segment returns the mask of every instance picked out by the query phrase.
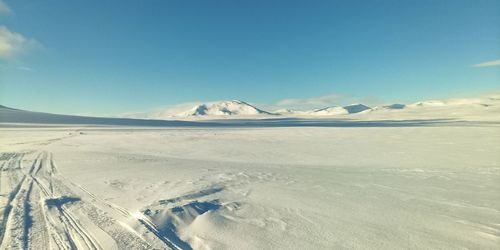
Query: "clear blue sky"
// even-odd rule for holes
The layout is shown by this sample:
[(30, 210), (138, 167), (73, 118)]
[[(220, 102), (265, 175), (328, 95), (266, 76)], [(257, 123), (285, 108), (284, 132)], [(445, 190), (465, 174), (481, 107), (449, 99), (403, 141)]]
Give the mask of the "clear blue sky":
[(240, 99), (253, 103), (271, 104), (287, 98), (305, 98), (336, 94), (375, 99), (380, 102), (409, 101), (481, 93), (500, 89), (500, 66), (476, 67), (470, 65), (500, 60), (500, 1), (472, 0), (468, 1), (454, 0), (333, 1), (254, 0), (200, 1), (169, 0), (127, 1), (0, 0), (0, 56), (2, 52), (2, 39), (12, 47), (5, 48), (0, 58), (0, 104), (25, 109), (63, 113), (114, 113), (144, 111), (159, 107), (183, 102)]

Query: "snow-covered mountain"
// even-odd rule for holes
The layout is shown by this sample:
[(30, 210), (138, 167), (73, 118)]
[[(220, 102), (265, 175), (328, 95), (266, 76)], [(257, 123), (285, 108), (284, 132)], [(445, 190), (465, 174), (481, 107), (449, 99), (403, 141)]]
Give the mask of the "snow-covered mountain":
[(213, 103), (205, 104), (201, 104), (194, 107), (184, 112), (179, 113), (174, 115), (174, 117), (191, 117), (214, 116), (244, 116), (267, 115), (272, 115), (272, 113), (265, 111), (247, 103), (239, 100), (233, 100), (231, 101), (225, 101)]

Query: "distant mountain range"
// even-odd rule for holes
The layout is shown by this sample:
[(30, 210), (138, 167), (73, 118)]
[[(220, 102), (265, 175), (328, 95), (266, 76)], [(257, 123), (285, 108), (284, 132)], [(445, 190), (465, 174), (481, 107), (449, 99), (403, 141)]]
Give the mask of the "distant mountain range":
[(162, 112), (152, 116), (156, 119), (190, 119), (250, 118), (283, 117), (332, 118), (336, 118), (347, 117), (355, 119), (359, 118), (363, 119), (380, 118), (392, 118), (412, 116), (437, 117), (481, 116), (482, 112), (490, 112), (500, 107), (500, 96), (488, 96), (485, 97), (454, 99), (424, 101), (411, 104), (404, 104), (398, 103), (373, 107), (359, 103), (345, 106), (331, 106), (323, 108), (311, 110), (302, 110), (282, 109), (271, 112), (240, 100), (225, 101), (202, 104), (197, 105), (187, 110), (171, 114), (166, 114)]
[[(122, 118), (89, 117), (70, 115), (62, 115), (28, 111), (11, 108), (0, 105), (0, 123), (49, 123), (94, 124), (117, 125), (121, 124), (162, 126), (166, 124), (171, 125), (189, 125), (191, 120), (215, 120), (223, 118), (242, 119), (290, 118), (319, 119), (328, 119), (383, 120), (435, 119), (447, 119), (500, 121), (500, 95), (491, 95), (482, 97), (425, 101), (409, 104), (394, 104), (372, 107), (362, 104), (355, 104), (344, 106), (333, 106), (307, 111), (297, 111), (289, 109), (282, 109), (271, 113), (241, 100), (224, 101), (197, 105), (184, 111), (171, 114), (166, 111), (133, 116), (140, 119)], [(185, 120), (186, 122), (174, 120)]]
[(260, 117), (267, 116), (317, 116), (326, 117), (361, 113), (379, 110), (392, 110), (403, 109), (408, 106), (404, 104), (394, 104), (383, 106), (379, 106), (373, 108), (363, 104), (353, 104), (345, 106), (331, 106), (323, 108), (305, 111), (286, 109), (282, 109), (271, 112), (256, 107), (246, 102), (239, 100), (233, 100), (231, 101), (224, 101), (197, 105), (187, 110), (172, 114), (166, 114), (163, 112), (153, 115), (154, 118), (164, 119), (173, 118), (193, 118), (230, 117), (251, 117), (256, 116)]

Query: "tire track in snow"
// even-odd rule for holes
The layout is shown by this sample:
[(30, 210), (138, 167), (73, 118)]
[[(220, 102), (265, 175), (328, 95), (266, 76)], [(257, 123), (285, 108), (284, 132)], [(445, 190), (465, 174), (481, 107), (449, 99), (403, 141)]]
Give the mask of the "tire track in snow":
[(30, 181), (30, 183), (25, 195), (25, 198), (23, 202), (23, 210), (24, 214), (23, 218), (24, 228), (23, 233), (23, 237), (22, 241), (24, 249), (28, 249), (29, 239), (29, 235), (31, 227), (33, 224), (33, 218), (31, 214), (31, 211), (32, 207), (29, 201), (29, 196), (30, 198), (33, 188), (33, 181)]
[[(81, 242), (78, 240), (75, 241), (76, 238), (83, 240), (84, 245), (89, 249), (97, 250), (102, 249), (99, 244), (91, 235), (78, 221), (73, 214), (64, 208), (65, 203), (60, 205), (56, 206), (59, 213), (61, 217), (61, 221), (64, 223), (66, 228), (69, 233), (70, 238), (72, 245), (78, 245), (74, 242)], [(46, 152), (43, 153), (43, 158), (38, 161), (38, 166), (35, 170), (30, 172), (30, 177), (33, 179), (37, 186), (41, 191), (42, 200), (45, 200), (47, 206), (47, 201), (51, 199), (55, 199), (53, 189), (51, 191), (42, 184), (37, 175), (44, 166), (44, 162), (46, 163), (49, 159)], [(50, 186), (52, 187), (52, 179), (49, 179)], [(51, 175), (51, 168), (48, 171), (50, 177)]]
[(22, 195), (21, 187), (24, 185), (25, 179), (24, 177), (23, 179), (14, 189), (9, 195), (9, 199), (5, 208), (4, 209), (3, 214), (3, 218), (1, 226), (1, 234), (0, 239), (1, 245), (0, 249), (4, 249), (3, 245), (5, 237), (5, 236), (8, 232), (9, 227), (9, 223), (12, 219), (12, 211), (15, 205), (16, 205), (15, 201), (19, 199), (18, 196)]
[(14, 195), (11, 202), (9, 204), (10, 207), (7, 215), (4, 219), (4, 224), (2, 240), (1, 244), (0, 249), (4, 249), (19, 248), (26, 249), (28, 245), (27, 242), (23, 242), (27, 237), (30, 225), (26, 223), (27, 219), (26, 216), (30, 216), (29, 213), (26, 200), (29, 198), (29, 191), (32, 186), (32, 181), (28, 180), (26, 177), (19, 185), (19, 189), (15, 191)]
[(8, 218), (10, 217), (10, 213), (13, 207), (13, 201), (18, 194), (24, 181), (24, 178), (18, 183), (13, 187), (9, 189), (9, 182), (10, 176), (5, 176), (4, 173), (8, 173), (14, 163), (12, 161), (19, 155), (15, 153), (4, 153), (0, 155), (0, 160), (4, 160), (1, 167), (0, 172), (0, 194), (6, 194), (7, 199), (4, 204), (2, 204), (3, 208), (2, 215), (2, 221), (0, 225), (0, 245), (3, 240), (5, 233), (7, 225)]

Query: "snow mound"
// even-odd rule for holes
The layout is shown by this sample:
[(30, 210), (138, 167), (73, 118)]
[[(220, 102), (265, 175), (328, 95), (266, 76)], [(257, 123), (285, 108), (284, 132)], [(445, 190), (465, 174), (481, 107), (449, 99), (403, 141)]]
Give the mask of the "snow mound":
[(383, 106), (384, 109), (403, 109), (407, 106), (404, 104), (393, 104), (389, 105)]
[(345, 106), (343, 107), (349, 114), (354, 113), (359, 113), (368, 110), (372, 109), (371, 108), (365, 105), (361, 104), (353, 104), (351, 105)]
[(243, 116), (266, 115), (272, 115), (269, 112), (262, 110), (245, 102), (238, 100), (234, 100), (232, 101), (224, 101), (215, 103), (207, 104), (201, 104), (194, 107), (187, 111), (186, 111), (173, 116), (178, 117), (188, 117), (211, 116), (232, 116), (239, 115)]
[(321, 116), (336, 115), (340, 115), (358, 113), (368, 110), (372, 109), (371, 108), (365, 105), (361, 104), (354, 104), (345, 106), (342, 107), (336, 106), (324, 108), (312, 111), (309, 112), (309, 115), (317, 115)]
[(274, 113), (279, 114), (291, 114), (296, 113), (296, 111), (291, 109), (281, 109), (274, 111)]
[(307, 114), (311, 111), (304, 111), (289, 109), (281, 109), (274, 111), (274, 114), (285, 116), (296, 116), (309, 115)]
[(408, 105), (411, 107), (439, 107), (446, 106), (447, 103), (444, 101), (436, 100), (432, 100), (430, 101), (419, 102), (412, 104)]
[(407, 108), (407, 105), (403, 104), (396, 103), (394, 104), (379, 106), (378, 106), (372, 109), (372, 111), (383, 110), (401, 110)]

